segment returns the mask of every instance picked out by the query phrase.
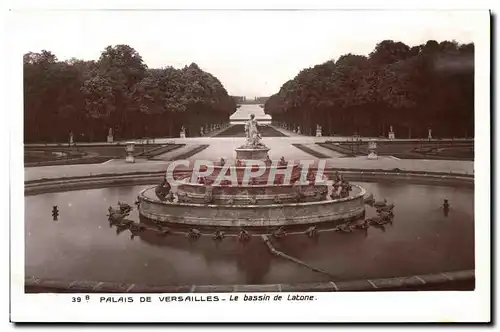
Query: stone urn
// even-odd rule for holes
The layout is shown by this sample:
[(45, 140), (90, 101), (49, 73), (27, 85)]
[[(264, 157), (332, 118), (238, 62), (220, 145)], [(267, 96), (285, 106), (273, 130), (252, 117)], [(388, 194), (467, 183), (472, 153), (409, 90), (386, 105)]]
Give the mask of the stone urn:
[(135, 161), (134, 155), (133, 154), (135, 150), (135, 142), (127, 142), (126, 147), (125, 149), (127, 154), (125, 159), (127, 163), (134, 163)]

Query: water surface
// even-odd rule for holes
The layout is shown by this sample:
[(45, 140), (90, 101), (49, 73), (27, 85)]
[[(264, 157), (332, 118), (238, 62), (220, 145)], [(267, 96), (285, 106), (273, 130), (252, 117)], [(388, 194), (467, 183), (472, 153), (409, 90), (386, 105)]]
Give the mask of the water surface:
[[(194, 242), (181, 235), (161, 237), (152, 231), (147, 231), (131, 240), (128, 231), (118, 234), (110, 227), (106, 216), (108, 207), (122, 201), (132, 204), (140, 190), (150, 186), (129, 186), (45, 194), (25, 197), (26, 275), (44, 278), (175, 285), (196, 284), (237, 284), (288, 283), (326, 281), (328, 277), (269, 254), (267, 248), (257, 236), (245, 244), (241, 244), (234, 238), (227, 238), (218, 244), (208, 236)], [(379, 198), (385, 197), (396, 205), (394, 222), (383, 229), (370, 227), (367, 232), (361, 231), (350, 233), (322, 233), (316, 240), (303, 235), (291, 235), (281, 240), (272, 239), (276, 248), (337, 276), (336, 280), (403, 276), (474, 268), (474, 189), (382, 182), (378, 183), (358, 183)], [(451, 207), (447, 217), (440, 206), (445, 198), (449, 200)], [(52, 205), (58, 205), (60, 212), (58, 221), (52, 221)], [(138, 220), (137, 211), (133, 211), (130, 218)], [(367, 217), (376, 213), (368, 207)]]

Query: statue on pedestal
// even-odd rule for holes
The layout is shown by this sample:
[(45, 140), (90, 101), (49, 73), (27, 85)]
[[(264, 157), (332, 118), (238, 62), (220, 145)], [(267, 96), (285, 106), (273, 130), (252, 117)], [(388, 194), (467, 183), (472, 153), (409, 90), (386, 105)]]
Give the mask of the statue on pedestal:
[(109, 128), (107, 139), (108, 144), (109, 143), (112, 143), (114, 139), (113, 135), (113, 131), (112, 128)]
[(321, 137), (322, 135), (322, 127), (318, 124), (317, 123), (316, 132), (316, 137)]
[(389, 134), (388, 133), (388, 138), (391, 140), (395, 139), (395, 134), (393, 130), (393, 126), (391, 124)]
[(185, 138), (186, 136), (185, 132), (185, 128), (186, 127), (182, 126), (180, 132), (180, 138)]
[(258, 124), (254, 114), (252, 114), (249, 121), (245, 124), (246, 143), (245, 147), (261, 147), (264, 145), (260, 143), (261, 137), (260, 133), (258, 131)]

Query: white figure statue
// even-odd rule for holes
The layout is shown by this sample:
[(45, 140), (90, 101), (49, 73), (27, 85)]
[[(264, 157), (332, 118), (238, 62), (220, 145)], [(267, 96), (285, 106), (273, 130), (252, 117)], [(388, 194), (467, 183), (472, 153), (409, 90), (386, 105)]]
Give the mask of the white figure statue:
[(250, 119), (245, 125), (245, 130), (247, 142), (247, 145), (252, 146), (259, 146), (261, 137), (258, 131), (258, 124), (254, 114), (252, 114)]
[(112, 128), (109, 128), (108, 132), (107, 141), (109, 143), (113, 143), (114, 138), (113, 136), (113, 132)]
[(316, 137), (321, 137), (322, 135), (322, 127), (318, 124), (317, 123), (316, 132)]
[(394, 140), (395, 138), (395, 134), (393, 130), (393, 126), (391, 124), (390, 129), (388, 136), (388, 137), (390, 140)]

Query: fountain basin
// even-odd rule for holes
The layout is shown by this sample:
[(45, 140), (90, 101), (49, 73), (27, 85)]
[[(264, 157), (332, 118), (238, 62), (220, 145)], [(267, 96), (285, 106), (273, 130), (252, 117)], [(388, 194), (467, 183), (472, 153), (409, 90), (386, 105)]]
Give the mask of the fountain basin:
[(349, 197), (333, 200), (326, 200), (311, 202), (276, 204), (235, 204), (231, 205), (211, 204), (185, 203), (160, 201), (156, 196), (154, 187), (141, 191), (138, 197), (140, 203), (139, 212), (141, 216), (153, 221), (168, 224), (173, 224), (196, 227), (236, 228), (247, 227), (251, 228), (258, 227), (303, 226), (320, 223), (334, 222), (339, 223), (362, 217), (365, 212), (364, 200), (365, 190), (361, 187), (357, 186), (355, 194)]

